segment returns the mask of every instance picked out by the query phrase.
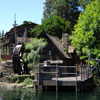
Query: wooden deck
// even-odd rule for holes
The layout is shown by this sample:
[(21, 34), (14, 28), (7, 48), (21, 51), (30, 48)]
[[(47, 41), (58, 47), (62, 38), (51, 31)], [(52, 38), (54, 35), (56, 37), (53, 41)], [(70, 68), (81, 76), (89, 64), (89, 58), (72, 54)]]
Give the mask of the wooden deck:
[[(83, 85), (85, 83), (90, 83), (88, 82), (92, 79), (92, 75), (90, 67), (89, 69), (87, 65), (81, 66), (64, 66), (52, 65), (44, 66), (40, 64), (37, 68), (36, 66), (35, 78), (34, 83), (35, 87), (44, 86), (42, 87), (55, 86), (57, 89), (55, 90), (58, 90), (59, 85), (60, 86), (64, 87), (62, 86), (70, 86), (81, 87), (81, 85)], [(77, 92), (77, 89), (76, 90)]]
[[(55, 78), (52, 78), (52, 80), (44, 80), (41, 82), (40, 80), (40, 85), (47, 86), (56, 86), (56, 82), (58, 82), (58, 86), (76, 86), (76, 84), (80, 84), (87, 81), (93, 77), (91, 75), (91, 77), (84, 80), (83, 79), (82, 81), (80, 76), (77, 77), (78, 79), (76, 82), (76, 77), (71, 77), (57, 78), (59, 79)], [(38, 80), (34, 80), (34, 85), (38, 86)]]

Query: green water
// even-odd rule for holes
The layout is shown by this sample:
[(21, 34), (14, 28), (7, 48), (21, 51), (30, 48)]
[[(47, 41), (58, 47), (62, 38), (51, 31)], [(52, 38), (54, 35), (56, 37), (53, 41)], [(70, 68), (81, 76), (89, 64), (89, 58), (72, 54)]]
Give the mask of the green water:
[(0, 87), (0, 100), (100, 100), (100, 88), (97, 88), (90, 93), (78, 93), (78, 94), (70, 92), (69, 93), (67, 92), (60, 92), (57, 94), (54, 92), (42, 92), (38, 94), (37, 94), (31, 89), (16, 89), (16, 90), (14, 89), (10, 90), (12, 89), (7, 89), (3, 88), (1, 89)]

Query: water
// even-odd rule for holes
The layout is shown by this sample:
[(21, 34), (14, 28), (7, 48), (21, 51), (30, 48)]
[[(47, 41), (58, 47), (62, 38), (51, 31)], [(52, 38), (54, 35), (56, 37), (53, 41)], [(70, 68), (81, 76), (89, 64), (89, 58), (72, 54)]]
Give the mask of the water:
[(78, 93), (78, 94), (70, 92), (69, 93), (67, 92), (60, 92), (57, 94), (54, 92), (42, 92), (38, 94), (36, 94), (34, 90), (30, 89), (12, 89), (12, 90), (10, 89), (0, 88), (0, 100), (100, 100), (100, 88), (96, 88), (95, 90), (90, 93)]

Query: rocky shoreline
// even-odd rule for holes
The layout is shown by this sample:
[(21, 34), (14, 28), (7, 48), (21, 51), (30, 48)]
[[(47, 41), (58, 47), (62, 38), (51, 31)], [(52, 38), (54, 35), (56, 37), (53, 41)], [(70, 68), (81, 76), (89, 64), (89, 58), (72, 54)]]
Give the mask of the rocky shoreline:
[(23, 88), (33, 88), (34, 89), (33, 85), (28, 85), (26, 86), (21, 83), (19, 84), (13, 83), (1, 82), (0, 83), (0, 88), (5, 88), (9, 90), (10, 89)]

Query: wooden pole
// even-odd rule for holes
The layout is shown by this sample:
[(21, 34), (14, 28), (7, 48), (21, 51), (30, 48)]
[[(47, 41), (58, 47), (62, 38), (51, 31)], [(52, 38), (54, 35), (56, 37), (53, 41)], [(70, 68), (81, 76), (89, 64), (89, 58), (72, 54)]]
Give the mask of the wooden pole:
[(38, 91), (39, 91), (40, 79), (40, 67), (38, 63)]
[(56, 92), (58, 92), (58, 63), (56, 66)]
[(15, 39), (15, 43), (17, 46), (17, 39), (16, 28), (16, 24), (17, 26), (16, 21), (16, 14), (14, 14), (14, 29)]
[(81, 80), (82, 82), (82, 64), (80, 67), (80, 72)]
[(89, 49), (89, 53), (88, 64), (88, 78), (89, 76), (90, 70), (89, 72), (90, 68), (90, 64), (91, 56), (91, 51)]
[(77, 76), (78, 66), (76, 66), (76, 94), (77, 92), (77, 79), (78, 81)]

